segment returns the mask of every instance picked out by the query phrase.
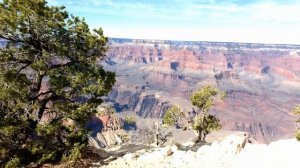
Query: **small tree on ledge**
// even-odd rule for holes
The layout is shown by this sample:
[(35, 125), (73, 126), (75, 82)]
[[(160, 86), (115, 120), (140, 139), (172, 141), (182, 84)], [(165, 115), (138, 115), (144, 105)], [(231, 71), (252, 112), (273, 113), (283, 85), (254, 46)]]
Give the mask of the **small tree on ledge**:
[(212, 132), (213, 131), (217, 131), (221, 129), (222, 127), (220, 123), (220, 120), (214, 116), (208, 113), (208, 112), (211, 106), (212, 107), (215, 100), (222, 99), (226, 96), (224, 92), (223, 92), (218, 89), (211, 86), (205, 86), (205, 87), (193, 93), (190, 98), (193, 105), (199, 108), (199, 112), (197, 112), (195, 119), (194, 117), (193, 127), (198, 133), (198, 140), (196, 141), (205, 141), (206, 135)]
[(184, 114), (179, 106), (173, 106), (167, 109), (163, 119), (163, 123), (169, 125), (177, 125), (179, 124), (179, 120), (183, 117), (184, 117)]

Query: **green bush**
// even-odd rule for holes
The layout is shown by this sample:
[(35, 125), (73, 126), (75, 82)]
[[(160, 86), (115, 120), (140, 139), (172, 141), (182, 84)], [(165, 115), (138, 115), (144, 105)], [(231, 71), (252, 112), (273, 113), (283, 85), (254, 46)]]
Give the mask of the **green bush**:
[(296, 117), (296, 122), (297, 126), (296, 130), (297, 128), (296, 133), (296, 138), (299, 142), (300, 140), (300, 126), (299, 128), (300, 122), (300, 105), (299, 105), (295, 107), (292, 112), (293, 112)]
[(184, 113), (182, 111), (179, 106), (173, 106), (167, 109), (163, 118), (163, 123), (167, 125), (172, 125), (179, 124), (179, 120), (183, 117), (184, 117)]
[(300, 131), (299, 129), (296, 133), (296, 138), (299, 142), (300, 140)]
[(136, 124), (136, 120), (135, 116), (131, 115), (126, 115), (126, 116), (124, 120), (124, 124), (132, 125)]
[(114, 106), (108, 103), (103, 103), (97, 107), (97, 114), (102, 115), (111, 115), (116, 113), (116, 111), (114, 107), (112, 107)]

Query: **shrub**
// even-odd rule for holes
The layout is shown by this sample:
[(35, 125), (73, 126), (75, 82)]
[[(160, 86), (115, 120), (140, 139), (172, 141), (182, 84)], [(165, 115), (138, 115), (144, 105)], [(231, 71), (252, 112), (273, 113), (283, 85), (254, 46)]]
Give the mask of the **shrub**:
[(183, 117), (184, 117), (184, 114), (179, 106), (173, 106), (169, 108), (166, 111), (163, 119), (163, 123), (169, 125), (174, 125), (179, 124), (179, 120)]
[(296, 130), (297, 128), (296, 133), (296, 138), (299, 142), (300, 140), (300, 125), (299, 127), (300, 123), (300, 105), (299, 105), (295, 107), (294, 108), (292, 111), (295, 116), (296, 116), (296, 121), (297, 127)]
[(296, 134), (296, 138), (299, 142), (300, 140), (300, 131), (298, 130), (297, 130)]
[(131, 125), (132, 125), (136, 124), (136, 120), (135, 116), (131, 115), (126, 115), (126, 116), (124, 120), (124, 124)]
[(97, 107), (97, 114), (102, 115), (110, 115), (116, 113), (116, 111), (112, 104), (107, 103), (103, 103)]

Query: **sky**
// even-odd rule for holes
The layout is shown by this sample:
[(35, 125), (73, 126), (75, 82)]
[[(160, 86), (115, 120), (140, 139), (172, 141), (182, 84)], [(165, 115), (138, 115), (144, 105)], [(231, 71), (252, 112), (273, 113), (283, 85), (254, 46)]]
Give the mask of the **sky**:
[(289, 44), (300, 44), (300, 0), (48, 0), (49, 5), (64, 5), (69, 13), (77, 16), (84, 17), (91, 28), (95, 28), (102, 27), (106, 36), (110, 37), (143, 39), (177, 40), (194, 41), (211, 41), (234, 42), (266, 43)]

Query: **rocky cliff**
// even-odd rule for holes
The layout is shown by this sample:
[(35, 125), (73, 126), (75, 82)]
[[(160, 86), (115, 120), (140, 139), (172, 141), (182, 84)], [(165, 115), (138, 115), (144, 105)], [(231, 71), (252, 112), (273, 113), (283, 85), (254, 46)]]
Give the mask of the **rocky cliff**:
[(223, 124), (223, 128), (227, 130), (248, 131), (261, 142), (267, 142), (281, 138), (289, 137), (293, 136), (294, 126), (292, 114), (289, 112), (293, 106), (300, 103), (300, 46), (294, 45), (280, 45), (237, 43), (191, 42), (143, 40), (117, 39), (110, 39), (110, 49), (107, 54), (109, 56), (103, 65), (108, 70), (117, 72), (117, 83), (109, 95), (109, 100), (114, 102), (114, 106), (119, 112), (126, 111), (133, 111), (140, 116), (145, 117), (162, 117), (166, 109), (173, 104), (177, 104), (183, 107), (184, 111), (188, 112), (192, 110), (192, 106), (189, 102), (189, 95), (194, 91), (208, 84), (216, 86), (227, 92), (227, 97), (223, 102), (218, 102), (211, 112), (219, 117)]
[(215, 141), (210, 145), (206, 145), (202, 146), (195, 151), (187, 150), (188, 151), (181, 150), (176, 146), (169, 146), (162, 148), (157, 148), (150, 150), (141, 150), (134, 153), (129, 153), (111, 162), (107, 166), (100, 163), (94, 163), (95, 167), (119, 168), (120, 167), (142, 167), (146, 168), (159, 167), (178, 168), (176, 167), (185, 168), (210, 168), (214, 167), (219, 168), (287, 168), (285, 167), (294, 168), (299, 167), (298, 155), (296, 155), (300, 149), (300, 143), (294, 139), (282, 140), (272, 143), (268, 145), (264, 144), (256, 144), (246, 143), (243, 148), (238, 148), (243, 142), (243, 137), (235, 135), (231, 135), (220, 141)]
[(122, 143), (122, 141), (119, 135), (119, 134), (123, 132), (124, 121), (113, 113), (116, 111), (111, 106), (111, 104), (107, 103), (102, 103), (101, 105), (97, 107), (97, 112), (86, 124), (86, 128), (90, 130), (91, 130), (91, 134), (89, 138), (89, 144), (99, 149), (106, 148), (106, 149), (115, 145), (118, 144)]

